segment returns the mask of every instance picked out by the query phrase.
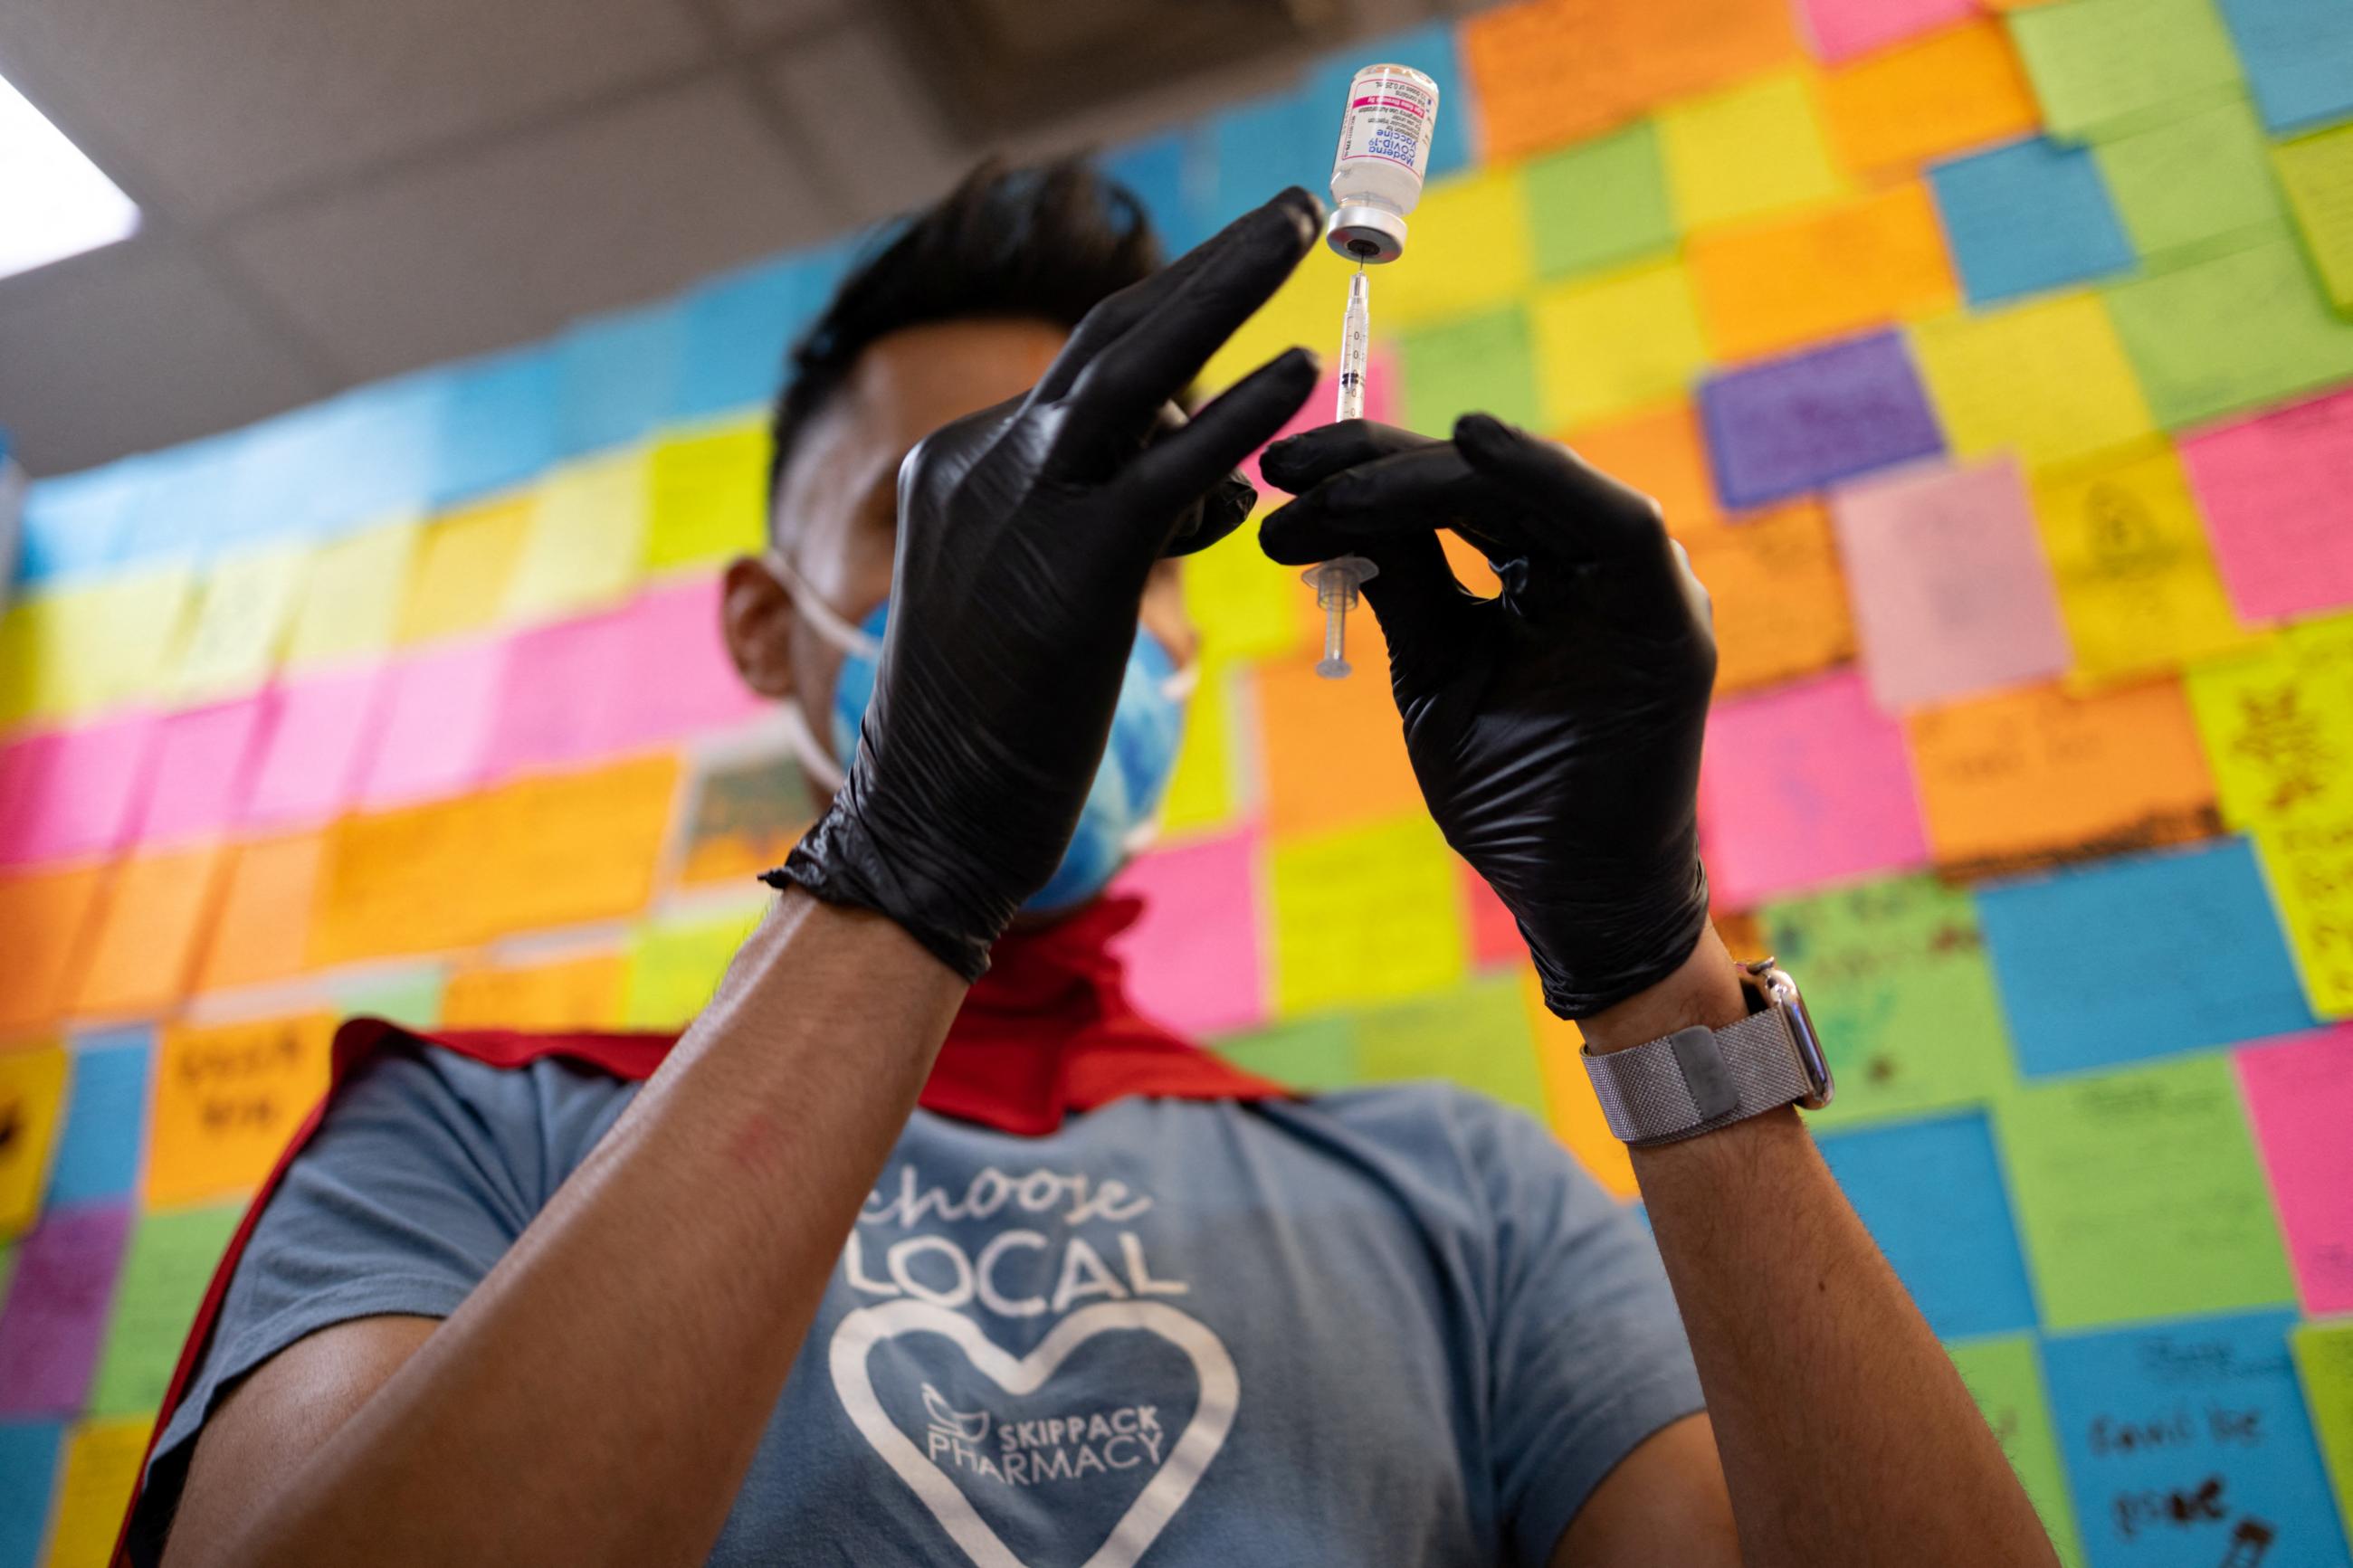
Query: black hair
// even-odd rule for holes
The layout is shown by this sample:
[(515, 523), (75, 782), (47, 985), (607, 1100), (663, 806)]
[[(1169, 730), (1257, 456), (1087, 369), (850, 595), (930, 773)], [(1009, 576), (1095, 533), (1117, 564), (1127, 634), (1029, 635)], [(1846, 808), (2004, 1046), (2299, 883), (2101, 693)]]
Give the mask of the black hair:
[(1160, 241), (1142, 204), (1125, 186), (1075, 156), (1025, 167), (985, 160), (940, 201), (882, 229), (790, 353), (787, 377), (774, 407), (768, 497), (771, 510), (798, 437), (872, 342), (900, 329), (945, 320), (994, 317), (1036, 318), (1072, 328), (1099, 300), (1156, 270), (1162, 259)]

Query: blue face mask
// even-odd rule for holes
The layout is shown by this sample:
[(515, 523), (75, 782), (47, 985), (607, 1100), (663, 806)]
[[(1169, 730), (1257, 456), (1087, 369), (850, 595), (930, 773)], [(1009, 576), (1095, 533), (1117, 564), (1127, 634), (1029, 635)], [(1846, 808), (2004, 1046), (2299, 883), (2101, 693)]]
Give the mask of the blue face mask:
[[(1071, 843), (1050, 882), (1021, 907), (1031, 912), (1058, 912), (1077, 907), (1103, 890), (1118, 870), (1153, 838), (1181, 738), (1184, 703), (1195, 676), (1190, 667), (1179, 670), (1155, 637), (1140, 630), (1130, 650), (1106, 747)], [(859, 628), (850, 628), (797, 579), (797, 603), (813, 628), (844, 655), (827, 722), (832, 754), (845, 769), (856, 754), (862, 720), (873, 695), (889, 605), (877, 605)], [(822, 783), (838, 770), (812, 765), (831, 760), (807, 754), (815, 750), (805, 723), (797, 726), (804, 763)]]

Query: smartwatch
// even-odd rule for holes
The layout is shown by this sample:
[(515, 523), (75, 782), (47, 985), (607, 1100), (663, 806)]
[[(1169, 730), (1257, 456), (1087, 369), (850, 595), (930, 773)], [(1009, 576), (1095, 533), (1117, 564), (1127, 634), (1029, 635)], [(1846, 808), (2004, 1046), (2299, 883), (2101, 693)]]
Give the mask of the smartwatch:
[(1770, 957), (1737, 966), (1751, 1011), (1739, 1022), (1716, 1029), (1695, 1026), (1628, 1049), (1603, 1053), (1584, 1049), (1587, 1069), (1611, 1132), (1634, 1148), (1678, 1142), (1789, 1104), (1820, 1110), (1833, 1099), (1833, 1079), (1796, 981)]

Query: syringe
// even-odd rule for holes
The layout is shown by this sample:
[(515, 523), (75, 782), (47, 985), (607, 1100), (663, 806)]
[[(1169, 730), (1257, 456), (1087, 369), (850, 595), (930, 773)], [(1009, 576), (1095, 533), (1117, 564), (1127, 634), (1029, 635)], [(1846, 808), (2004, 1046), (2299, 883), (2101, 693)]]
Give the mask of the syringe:
[[(1377, 565), (1364, 557), (1349, 554), (1318, 564), (1303, 574), (1303, 580), (1316, 589), (1318, 606), (1325, 613), (1324, 652), (1315, 669), (1319, 676), (1328, 679), (1345, 678), (1353, 671), (1345, 653), (1346, 615), (1358, 605), (1360, 585), (1377, 574)], [(1360, 256), (1358, 271), (1352, 279), (1344, 321), (1336, 420), (1362, 418), (1369, 350), (1368, 284)]]

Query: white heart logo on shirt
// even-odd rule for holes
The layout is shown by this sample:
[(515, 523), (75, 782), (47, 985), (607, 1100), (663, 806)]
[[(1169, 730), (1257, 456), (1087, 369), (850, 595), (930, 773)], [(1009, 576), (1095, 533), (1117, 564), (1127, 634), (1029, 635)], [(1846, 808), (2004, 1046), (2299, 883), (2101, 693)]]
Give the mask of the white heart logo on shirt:
[(976, 1510), (962, 1490), (884, 1412), (875, 1394), (868, 1358), (874, 1344), (909, 1332), (935, 1332), (960, 1346), (974, 1367), (1017, 1398), (1037, 1392), (1081, 1344), (1104, 1331), (1136, 1329), (1155, 1334), (1185, 1352), (1197, 1373), (1200, 1391), (1194, 1414), (1159, 1469), (1083, 1568), (1131, 1568), (1192, 1492), (1201, 1474), (1221, 1447), (1235, 1415), (1239, 1393), (1238, 1373), (1221, 1342), (1198, 1321), (1160, 1302), (1097, 1303), (1067, 1316), (1029, 1355), (1016, 1359), (989, 1341), (971, 1319), (927, 1301), (901, 1300), (854, 1310), (842, 1320), (830, 1342), (829, 1366), (837, 1394), (854, 1424), (978, 1568), (1027, 1568)]

